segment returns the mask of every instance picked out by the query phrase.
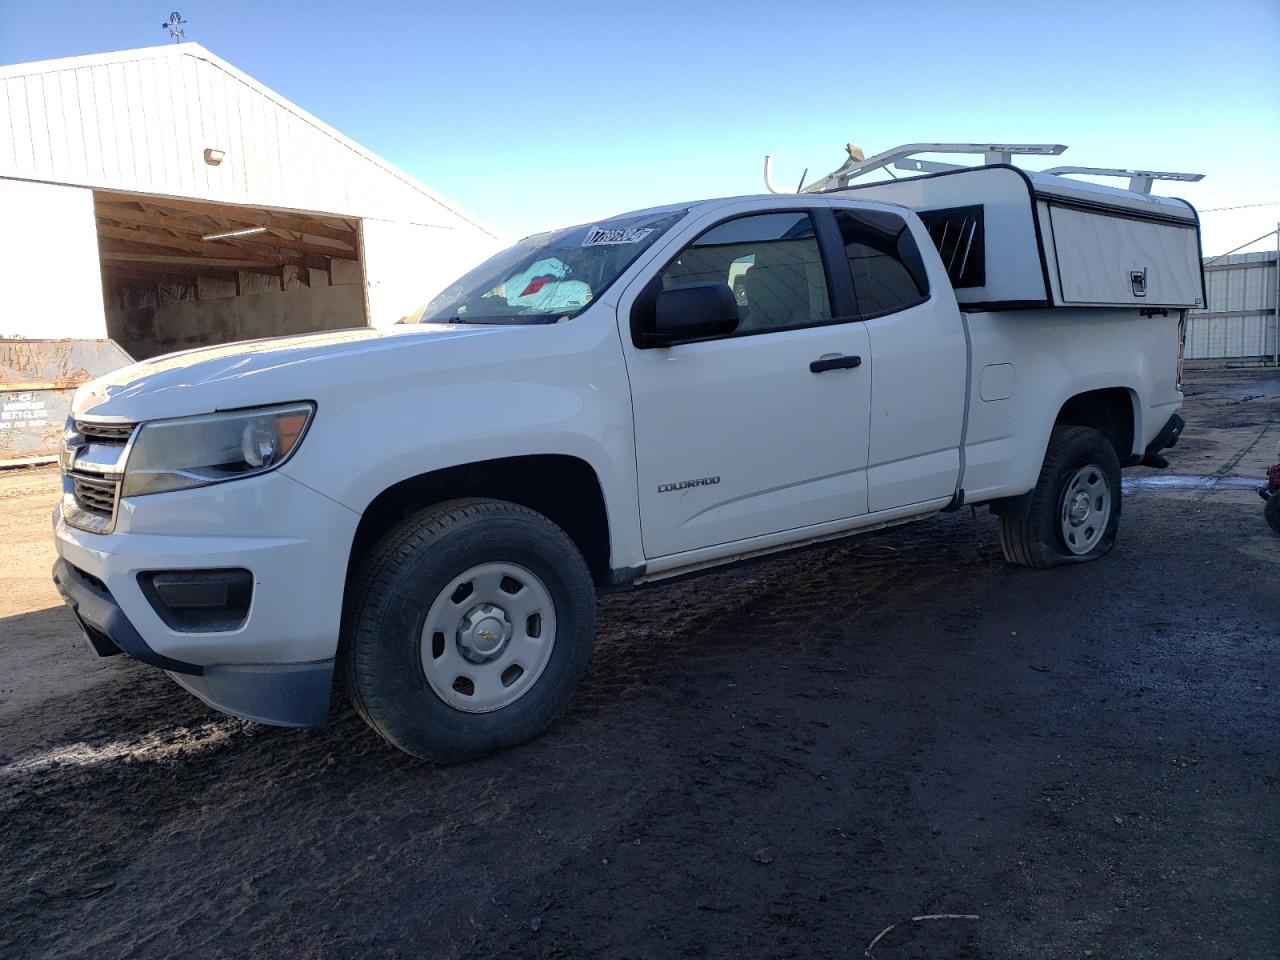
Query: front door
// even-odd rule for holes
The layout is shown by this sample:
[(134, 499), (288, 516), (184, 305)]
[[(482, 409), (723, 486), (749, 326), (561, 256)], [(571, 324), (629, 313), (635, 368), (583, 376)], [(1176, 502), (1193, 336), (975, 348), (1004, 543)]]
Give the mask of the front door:
[(722, 337), (648, 348), (637, 346), (628, 327), (631, 298), (623, 298), (622, 330), (633, 399), (641, 523), (645, 556), (657, 558), (858, 516), (867, 513), (867, 465), (872, 362), (865, 325), (840, 319), (846, 286), (832, 286), (819, 242), (828, 207), (726, 217), (712, 224), (661, 269), (661, 288), (725, 282), (737, 296), (741, 319), (736, 331)]

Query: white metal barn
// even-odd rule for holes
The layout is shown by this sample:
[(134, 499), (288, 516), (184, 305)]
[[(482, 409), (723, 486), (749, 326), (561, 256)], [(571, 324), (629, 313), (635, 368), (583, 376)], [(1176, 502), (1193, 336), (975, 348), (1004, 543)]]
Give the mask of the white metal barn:
[(0, 319), (0, 336), (34, 338), (114, 339), (136, 358), (228, 340), (356, 326), (392, 324), (499, 246), (496, 234), (410, 177), (193, 42), (128, 51), (0, 67)]
[(1280, 278), (1276, 275), (1280, 254), (1276, 250), (1209, 258), (1204, 265), (1208, 297), (1205, 309), (1192, 312), (1189, 316), (1185, 353), (1187, 360), (1237, 361), (1249, 362), (1268, 361), (1274, 364), (1280, 356)]

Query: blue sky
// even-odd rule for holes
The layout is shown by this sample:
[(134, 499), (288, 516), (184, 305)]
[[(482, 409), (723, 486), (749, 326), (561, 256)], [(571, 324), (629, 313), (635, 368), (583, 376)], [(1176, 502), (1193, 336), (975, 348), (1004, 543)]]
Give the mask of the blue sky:
[(805, 166), (817, 177), (838, 165), (849, 140), (871, 153), (910, 141), (1060, 142), (1071, 146), (1062, 162), (1204, 172), (1204, 183), (1157, 189), (1186, 197), (1203, 210), (1206, 251), (1216, 253), (1272, 228), (1280, 217), (1280, 23), (1277, 0), (1034, 3), (1020, 2), (802, 3), (612, 2), (403, 4), (193, 2), (166, 3), (0, 0), (0, 62), (17, 62), (165, 43), (161, 23), (175, 5), (188, 21), (187, 35), (511, 236), (663, 202), (762, 191), (762, 157), (773, 152), (777, 181), (794, 185)]

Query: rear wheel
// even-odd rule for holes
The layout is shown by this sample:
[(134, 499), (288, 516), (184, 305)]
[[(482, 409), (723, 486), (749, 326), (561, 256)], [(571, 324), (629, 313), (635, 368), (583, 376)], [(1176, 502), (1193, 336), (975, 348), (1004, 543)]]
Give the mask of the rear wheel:
[(346, 685), (359, 714), (388, 741), (419, 758), (446, 763), (469, 759), (528, 740), (543, 730), (564, 709), (587, 666), (594, 638), (595, 591), (586, 563), (569, 537), (546, 518), (526, 508), (502, 501), (473, 499), (448, 502), (420, 512), (390, 532), (368, 558), (355, 584), (344, 627), (342, 664)]
[(1000, 538), (1003, 555), (1010, 563), (1044, 569), (1065, 563), (1096, 559), (1110, 551), (1115, 541), (1121, 506), (1120, 464), (1108, 438), (1092, 428), (1060, 425), (1054, 429), (1026, 517), (1000, 517)]

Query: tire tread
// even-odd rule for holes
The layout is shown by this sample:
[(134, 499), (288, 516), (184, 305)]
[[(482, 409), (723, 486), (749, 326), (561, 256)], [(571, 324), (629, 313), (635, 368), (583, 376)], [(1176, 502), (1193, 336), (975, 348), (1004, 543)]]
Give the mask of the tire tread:
[[(542, 514), (512, 502), (480, 498), (461, 498), (435, 504), (408, 517), (391, 529), (366, 557), (351, 583), (351, 601), (346, 605), (338, 658), (338, 673), (353, 706), (362, 719), (395, 746), (420, 758), (445, 763), (471, 758), (472, 754), (444, 749), (427, 750), (409, 742), (404, 733), (404, 705), (386, 697), (360, 678), (373, 674), (373, 662), (378, 653), (374, 644), (359, 639), (378, 634), (378, 613), (396, 590), (396, 571), (429, 549), (436, 540), (464, 524), (495, 520), (521, 519), (553, 532), (569, 546), (578, 569), (571, 571), (572, 578), (590, 583), (590, 573), (584, 558), (565, 532)], [(545, 727), (568, 708), (567, 696), (554, 715), (538, 728)]]
[[(1067, 557), (1054, 541), (1046, 542), (1043, 531), (1048, 530), (1046, 513), (1056, 515), (1056, 479), (1068, 465), (1079, 447), (1087, 443), (1095, 445), (1104, 455), (1098, 459), (1110, 461), (1099, 465), (1119, 473), (1119, 462), (1109, 441), (1094, 428), (1071, 425), (1058, 425), (1053, 428), (1027, 515), (1023, 518), (1004, 516), (999, 517), (999, 531), (1002, 554), (1009, 563), (1039, 569), (1046, 569), (1076, 560), (1097, 558), (1110, 549), (1110, 542), (1102, 549), (1081, 557)], [(1121, 503), (1118, 490), (1113, 498), (1113, 522), (1120, 515)]]

